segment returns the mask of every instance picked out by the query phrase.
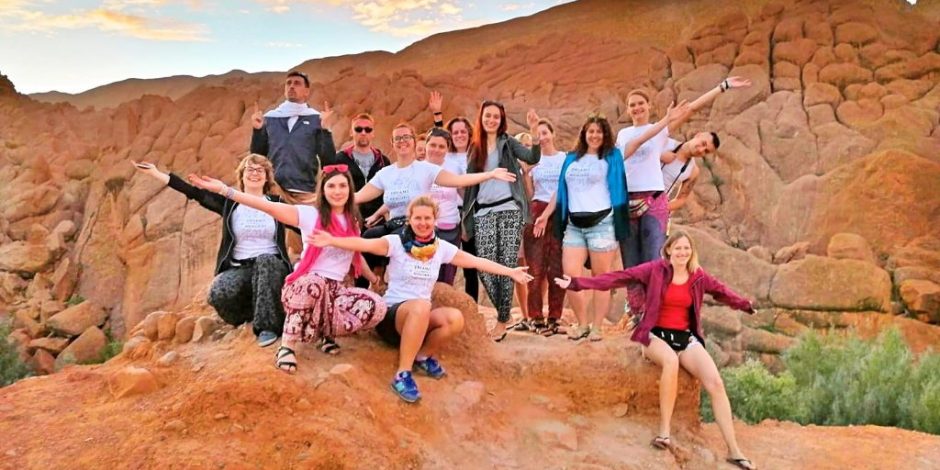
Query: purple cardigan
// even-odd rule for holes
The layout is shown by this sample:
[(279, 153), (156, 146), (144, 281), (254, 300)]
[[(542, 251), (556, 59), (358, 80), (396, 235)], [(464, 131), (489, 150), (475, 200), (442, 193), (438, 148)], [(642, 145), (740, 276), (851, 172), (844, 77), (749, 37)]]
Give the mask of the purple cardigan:
[[(642, 310), (643, 316), (631, 337), (632, 340), (648, 346), (650, 342), (649, 334), (659, 319), (661, 303), (672, 280), (673, 269), (670, 263), (664, 260), (656, 260), (620, 271), (616, 271), (593, 277), (573, 277), (568, 289), (573, 291), (588, 290), (608, 290), (620, 287), (626, 287), (633, 283), (641, 283), (645, 288), (645, 299)], [(708, 293), (716, 300), (732, 308), (754, 314), (751, 302), (736, 293), (700, 268), (690, 275), (691, 289), (693, 304), (692, 326), (691, 330), (698, 340), (704, 344), (704, 336), (701, 323), (701, 310), (704, 294)], [(658, 295), (648, 295), (652, 293), (658, 293)]]

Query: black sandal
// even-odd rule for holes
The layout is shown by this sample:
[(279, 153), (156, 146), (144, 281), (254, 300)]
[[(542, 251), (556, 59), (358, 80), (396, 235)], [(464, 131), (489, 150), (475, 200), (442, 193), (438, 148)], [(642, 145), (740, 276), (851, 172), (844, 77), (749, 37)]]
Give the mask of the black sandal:
[(749, 459), (745, 458), (734, 459), (730, 457), (726, 459), (726, 462), (730, 463), (735, 466), (744, 470), (756, 470), (757, 468)]
[(537, 332), (544, 337), (549, 337), (558, 334), (562, 334), (566, 333), (561, 327), (561, 326), (556, 320), (550, 319), (542, 329)]
[(522, 332), (529, 331), (533, 330), (533, 325), (528, 319), (523, 319), (513, 325), (507, 327), (507, 330), (519, 331)]
[(333, 338), (325, 337), (321, 339), (319, 347), (320, 351), (326, 354), (331, 355), (338, 355), (340, 352), (340, 347)]
[(668, 450), (671, 446), (671, 441), (670, 437), (656, 436), (650, 443), (651, 446), (657, 449), (662, 450)]
[(276, 358), (275, 365), (277, 369), (289, 374), (294, 374), (297, 370), (296, 354), (293, 350), (285, 346), (280, 346), (275, 354)]

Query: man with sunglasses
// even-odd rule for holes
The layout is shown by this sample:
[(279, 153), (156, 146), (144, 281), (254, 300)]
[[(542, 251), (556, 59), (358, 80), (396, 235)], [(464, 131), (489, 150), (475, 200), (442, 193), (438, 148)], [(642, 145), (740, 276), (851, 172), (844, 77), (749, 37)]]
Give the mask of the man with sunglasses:
[[(355, 191), (362, 189), (381, 169), (390, 165), (390, 159), (372, 145), (374, 138), (374, 119), (370, 114), (362, 113), (352, 119), (350, 134), (353, 145), (338, 152), (335, 156), (334, 163), (347, 165), (355, 187)], [(380, 198), (358, 205), (363, 219), (371, 218), (382, 205), (382, 199)], [(357, 287), (367, 288), (369, 283), (365, 278), (360, 277), (356, 282)], [(381, 271), (374, 258), (370, 255), (365, 255), (370, 265)]]
[(272, 110), (262, 114), (256, 104), (252, 119), (253, 131), (250, 146), (251, 152), (266, 156), (273, 164), (276, 182), (299, 202), (310, 203), (315, 199), (316, 176), (321, 166), (330, 163), (336, 152), (330, 128), (333, 113), (326, 102), (320, 113), (307, 105), (310, 94), (310, 82), (306, 74), (293, 70), (287, 74), (284, 86), (285, 101)]

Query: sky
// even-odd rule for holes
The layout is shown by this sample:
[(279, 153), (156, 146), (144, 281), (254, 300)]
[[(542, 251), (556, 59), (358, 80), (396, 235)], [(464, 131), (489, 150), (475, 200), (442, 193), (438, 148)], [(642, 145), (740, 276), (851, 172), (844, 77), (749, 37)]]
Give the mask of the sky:
[(128, 78), (151, 78), (185, 74), (199, 76), (224, 73), (236, 68), (250, 72), (282, 71), (309, 59), (375, 50), (397, 51), (422, 38), (438, 32), (472, 27), (536, 13), (566, 0), (364, 0), (228, 0), (0, 0), (0, 73), (8, 76), (21, 94), (53, 90), (74, 93)]

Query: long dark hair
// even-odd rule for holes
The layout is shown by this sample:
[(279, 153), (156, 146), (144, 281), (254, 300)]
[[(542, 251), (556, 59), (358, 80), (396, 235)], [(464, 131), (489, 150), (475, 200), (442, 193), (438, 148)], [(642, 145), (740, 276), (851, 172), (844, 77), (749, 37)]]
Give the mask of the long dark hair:
[(325, 195), (324, 189), (327, 181), (337, 175), (341, 175), (346, 179), (349, 189), (349, 195), (344, 208), (344, 213), (350, 217), (350, 222), (355, 223), (357, 228), (363, 221), (357, 206), (354, 201), (355, 187), (352, 177), (348, 170), (344, 171), (339, 169), (340, 165), (329, 165), (324, 167), (325, 171), (321, 171), (319, 175), (317, 187), (317, 201), (316, 203), (319, 216), (323, 228), (328, 230), (332, 219), (332, 209), (330, 204)]
[(476, 124), (478, 131), (472, 137), (470, 147), (468, 151), (469, 162), (468, 166), (475, 172), (483, 172), (488, 152), (487, 152), (489, 136), (482, 123), (483, 113), (484, 109), (491, 106), (497, 107), (500, 113), (500, 123), (493, 138), (496, 139), (501, 135), (505, 134), (508, 126), (505, 109), (501, 103), (490, 100), (485, 100), (481, 105), (476, 118)]
[(586, 121), (580, 130), (578, 140), (575, 149), (576, 159), (579, 159), (587, 153), (589, 148), (586, 139), (586, 133), (591, 124), (595, 124), (599, 125), (603, 134), (603, 141), (597, 155), (599, 159), (605, 158), (615, 147), (615, 142), (611, 126), (605, 116), (596, 113), (588, 116)]
[[(448, 121), (445, 127), (448, 132), (452, 134), (453, 132), (453, 125), (458, 122), (464, 123), (468, 131), (468, 137), (472, 140), (474, 136), (473, 127), (469, 120), (466, 117), (460, 116), (452, 118)], [(451, 152), (458, 152), (458, 150), (451, 139), (448, 149)]]

